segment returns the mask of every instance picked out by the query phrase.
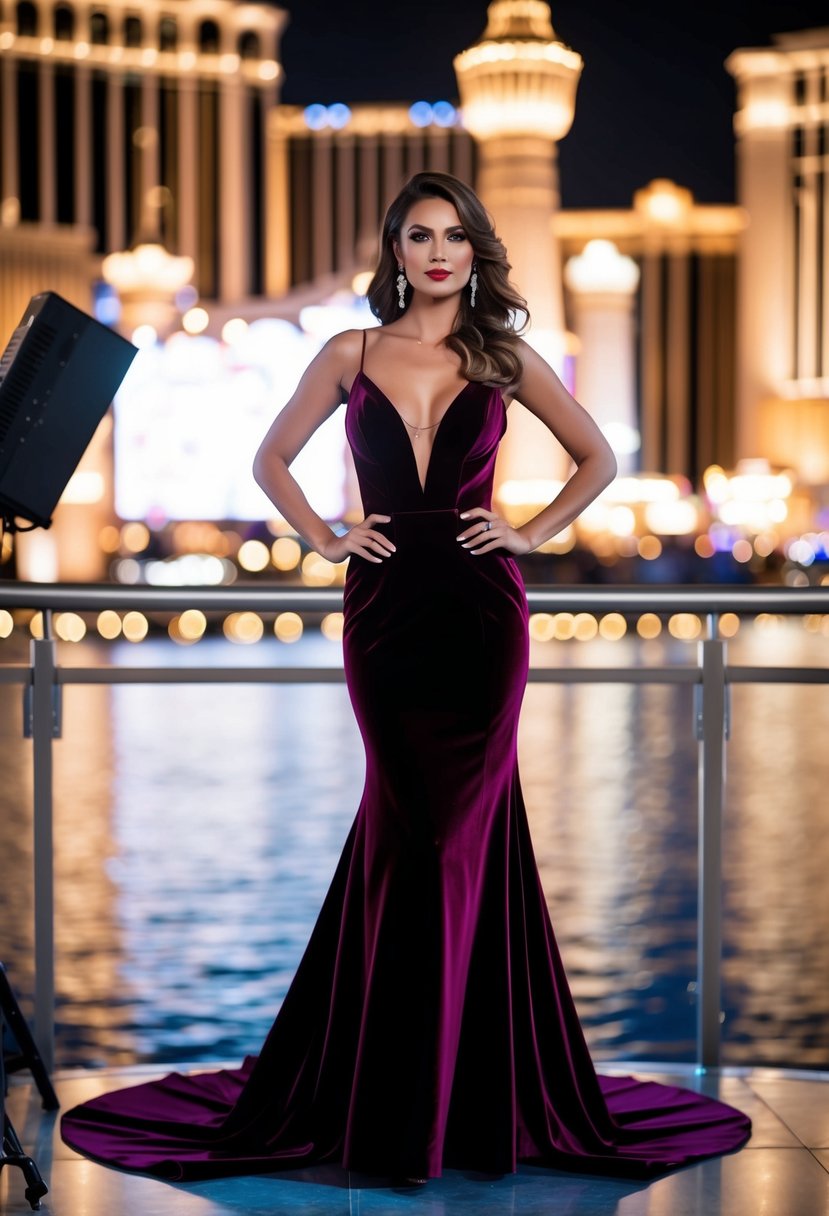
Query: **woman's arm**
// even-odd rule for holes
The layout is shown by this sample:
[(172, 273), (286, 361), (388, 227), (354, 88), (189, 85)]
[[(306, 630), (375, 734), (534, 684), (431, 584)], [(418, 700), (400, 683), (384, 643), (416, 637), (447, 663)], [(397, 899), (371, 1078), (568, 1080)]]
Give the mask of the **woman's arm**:
[(480, 553), (492, 548), (502, 547), (518, 554), (531, 551), (560, 532), (577, 517), (616, 476), (617, 466), (615, 455), (595, 421), (567, 390), (557, 375), (541, 356), (522, 340), (523, 374), (514, 396), (546, 425), (572, 458), (577, 467), (554, 500), (534, 517), (515, 529), (498, 520), (493, 513), (477, 508), (464, 513), (464, 518), (493, 519), (493, 529), (482, 534), (477, 525), (466, 540), (486, 536), (486, 543), (475, 545), (473, 552)]
[(254, 477), (280, 513), (314, 550), (331, 561), (340, 562), (354, 552), (376, 563), (395, 549), (384, 535), (371, 529), (371, 523), (388, 520), (389, 516), (371, 515), (343, 536), (337, 536), (330, 527), (313, 509), (288, 468), (314, 433), (339, 406), (344, 377), (358, 364), (361, 339), (361, 331), (347, 331), (331, 338), (306, 369), (294, 393), (271, 425), (255, 456), (253, 467)]

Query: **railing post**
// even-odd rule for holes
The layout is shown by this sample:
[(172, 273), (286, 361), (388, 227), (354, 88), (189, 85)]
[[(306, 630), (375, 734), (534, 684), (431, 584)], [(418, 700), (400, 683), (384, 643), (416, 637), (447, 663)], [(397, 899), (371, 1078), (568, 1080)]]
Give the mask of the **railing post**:
[(708, 638), (699, 643), (699, 663), (703, 677), (696, 708), (696, 732), (698, 740), (698, 947), (697, 974), (697, 1064), (703, 1069), (716, 1068), (720, 1062), (721, 1006), (722, 903), (722, 816), (725, 773), (725, 747), (727, 724), (727, 702), (725, 678), (726, 643), (717, 637), (717, 616), (708, 614)]
[(34, 799), (33, 838), (34, 870), (34, 938), (35, 962), (34, 1026), (38, 1049), (48, 1072), (54, 1067), (54, 1025), (55, 1003), (53, 810), (53, 766), (52, 743), (59, 731), (59, 689), (56, 683), (56, 644), (50, 633), (50, 614), (47, 610), (44, 615), (44, 638), (31, 641), (32, 688), (30, 720), (27, 724), (33, 740), (33, 777)]

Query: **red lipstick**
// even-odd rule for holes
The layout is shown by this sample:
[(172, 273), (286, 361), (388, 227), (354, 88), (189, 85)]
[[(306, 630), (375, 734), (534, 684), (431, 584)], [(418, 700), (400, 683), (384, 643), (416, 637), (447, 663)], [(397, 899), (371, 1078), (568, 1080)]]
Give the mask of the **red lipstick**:
[(448, 278), (451, 272), (444, 270), (434, 269), (436, 270), (426, 271), (427, 276), (437, 281), (441, 281)]

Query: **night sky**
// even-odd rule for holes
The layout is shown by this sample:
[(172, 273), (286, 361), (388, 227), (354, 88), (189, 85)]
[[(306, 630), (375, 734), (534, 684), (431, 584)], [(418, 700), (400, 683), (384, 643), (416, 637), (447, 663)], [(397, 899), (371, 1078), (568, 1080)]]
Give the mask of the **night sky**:
[[(699, 203), (735, 202), (733, 116), (735, 85), (722, 63), (734, 48), (770, 45), (773, 33), (829, 25), (828, 0), (793, 0), (789, 3), (758, 0), (658, 4), (651, 0), (552, 0), (551, 9), (556, 35), (584, 58), (573, 126), (559, 146), (562, 205), (567, 208), (630, 207), (634, 191), (655, 177), (667, 177), (692, 190)], [(458, 99), (451, 57), (478, 38), (486, 25), (486, 0), (386, 0), (285, 0), (290, 17), (281, 46), (286, 76), (282, 99), (289, 103)]]

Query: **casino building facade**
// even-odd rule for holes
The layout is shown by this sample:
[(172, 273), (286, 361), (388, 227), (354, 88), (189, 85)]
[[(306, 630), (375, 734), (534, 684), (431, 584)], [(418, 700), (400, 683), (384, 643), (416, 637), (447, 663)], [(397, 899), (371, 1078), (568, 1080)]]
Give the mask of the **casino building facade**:
[[(150, 246), (192, 262), (192, 282), (216, 334), (230, 317), (297, 316), (302, 305), (322, 302), (371, 268), (384, 206), (409, 174), (423, 168), (445, 169), (477, 185), (509, 249), (516, 281), (531, 303), (537, 344), (614, 439), (623, 467), (698, 478), (707, 466), (755, 456), (792, 467), (810, 486), (829, 481), (829, 191), (826, 187), (829, 29), (779, 36), (771, 48), (735, 50), (724, 66), (737, 80), (739, 100), (735, 121), (740, 205), (699, 205), (680, 182), (644, 181), (626, 210), (561, 210), (556, 149), (572, 124), (582, 59), (555, 34), (549, 6), (541, 0), (493, 0), (482, 36), (454, 60), (460, 98), (452, 102), (289, 106), (281, 104), (280, 38), (289, 15), (275, 6), (226, 0), (0, 0), (0, 332), (9, 335), (31, 293), (49, 288), (90, 310), (105, 255)], [(502, 475), (538, 477), (562, 461), (535, 419), (522, 410), (506, 441)]]

